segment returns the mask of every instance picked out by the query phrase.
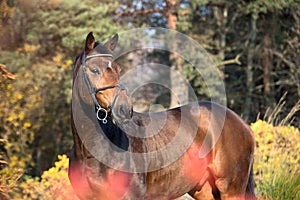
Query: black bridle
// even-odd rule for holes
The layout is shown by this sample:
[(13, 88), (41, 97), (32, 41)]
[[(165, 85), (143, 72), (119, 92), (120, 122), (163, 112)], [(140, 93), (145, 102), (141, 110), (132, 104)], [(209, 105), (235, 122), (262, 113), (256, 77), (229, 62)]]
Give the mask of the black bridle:
[[(95, 55), (90, 55), (85, 57), (83, 56), (81, 61), (83, 76), (86, 83), (88, 87), (89, 92), (95, 105), (96, 109), (96, 118), (104, 124), (108, 123), (107, 122), (108, 113), (111, 111), (115, 103), (117, 98), (121, 92), (122, 90), (126, 90), (126, 89), (123, 84), (116, 84), (100, 88), (94, 88), (91, 83), (86, 72), (86, 68), (85, 64), (87, 60), (96, 57), (109, 57), (113, 58), (114, 57), (110, 54), (93, 54)], [(103, 91), (109, 89), (115, 88), (118, 87), (119, 89), (118, 91), (115, 95), (113, 101), (111, 105), (108, 109), (101, 107), (96, 98), (96, 94), (100, 91)], [(104, 113), (104, 117), (101, 117), (99, 112)], [(111, 63), (108, 64), (111, 65)]]

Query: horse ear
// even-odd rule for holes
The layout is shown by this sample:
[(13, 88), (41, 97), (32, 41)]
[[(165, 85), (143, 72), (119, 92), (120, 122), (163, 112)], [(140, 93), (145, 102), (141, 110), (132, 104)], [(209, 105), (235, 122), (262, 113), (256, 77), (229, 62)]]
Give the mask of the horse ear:
[(87, 55), (94, 47), (95, 43), (95, 39), (93, 35), (93, 32), (91, 32), (87, 35), (85, 43), (85, 48), (84, 52), (85, 50), (85, 55)]
[(119, 37), (118, 34), (116, 34), (111, 38), (104, 44), (107, 49), (112, 53), (113, 51), (117, 45)]

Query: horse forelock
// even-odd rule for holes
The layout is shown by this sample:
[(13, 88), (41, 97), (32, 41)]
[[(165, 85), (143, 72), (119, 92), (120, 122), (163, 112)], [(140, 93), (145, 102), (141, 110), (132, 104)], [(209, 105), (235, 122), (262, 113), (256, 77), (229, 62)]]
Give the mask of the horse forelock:
[(99, 42), (96, 42), (93, 50), (91, 51), (94, 52), (102, 54), (111, 54), (111, 53), (105, 46), (105, 45)]

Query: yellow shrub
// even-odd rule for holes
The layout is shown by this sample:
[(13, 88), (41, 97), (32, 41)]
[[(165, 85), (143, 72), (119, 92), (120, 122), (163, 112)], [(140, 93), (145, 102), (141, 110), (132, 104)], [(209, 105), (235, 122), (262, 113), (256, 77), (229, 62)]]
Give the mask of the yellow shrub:
[(271, 179), (274, 175), (278, 173), (278, 169), (286, 172), (291, 174), (300, 172), (300, 133), (298, 129), (292, 126), (273, 126), (264, 121), (259, 120), (251, 125), (251, 127), (254, 132), (256, 143), (255, 155), (254, 168), (255, 179), (258, 189), (263, 182)]
[(59, 155), (58, 160), (55, 164), (55, 166), (46, 171), (42, 174), (41, 179), (37, 178), (30, 178), (28, 179), (20, 185), (22, 191), (20, 197), (25, 200), (34, 200), (32, 199), (41, 200), (78, 200), (74, 193), (69, 181), (68, 176), (68, 165), (69, 161), (66, 155)]
[[(6, 200), (10, 199), (9, 193), (13, 190), (18, 187), (18, 181), (22, 175), (23, 174), (23, 170), (20, 168), (14, 168), (9, 165), (0, 170), (0, 199), (2, 200)], [(9, 163), (5, 162), (5, 166), (6, 165)], [(3, 162), (0, 163), (3, 164)], [(3, 161), (2, 159), (1, 161)]]

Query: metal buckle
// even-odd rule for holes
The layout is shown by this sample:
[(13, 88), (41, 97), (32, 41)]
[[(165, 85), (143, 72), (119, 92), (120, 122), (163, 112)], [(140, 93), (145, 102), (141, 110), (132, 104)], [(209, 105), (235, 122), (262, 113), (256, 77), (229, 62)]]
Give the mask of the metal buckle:
[[(106, 124), (107, 123), (107, 119), (106, 119), (108, 115), (108, 111), (105, 109), (101, 107), (97, 107), (97, 110), (96, 115), (98, 120), (101, 121), (102, 121), (103, 124)], [(105, 115), (102, 119), (99, 115), (99, 113), (100, 111), (104, 111)]]

